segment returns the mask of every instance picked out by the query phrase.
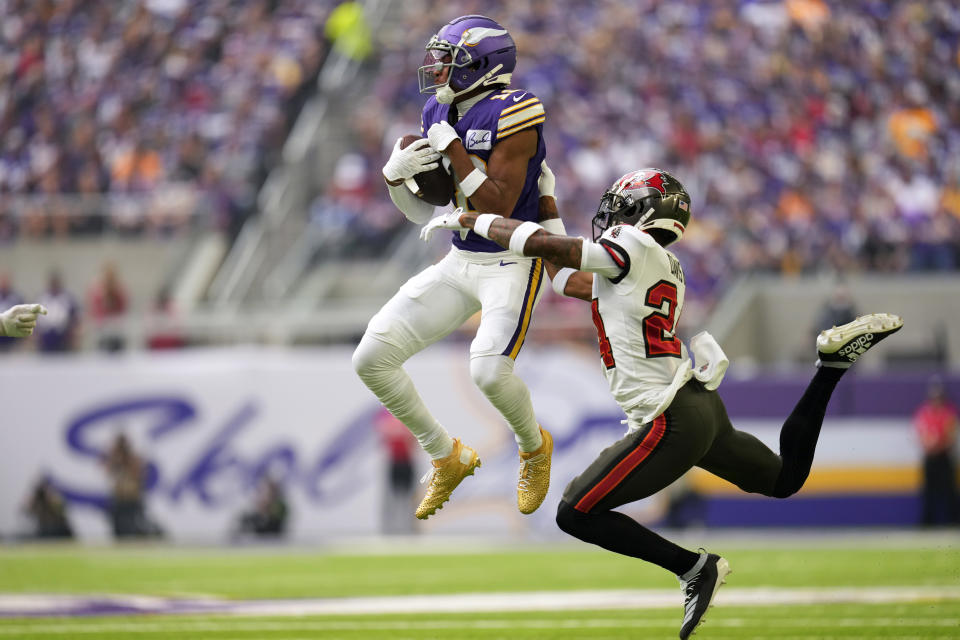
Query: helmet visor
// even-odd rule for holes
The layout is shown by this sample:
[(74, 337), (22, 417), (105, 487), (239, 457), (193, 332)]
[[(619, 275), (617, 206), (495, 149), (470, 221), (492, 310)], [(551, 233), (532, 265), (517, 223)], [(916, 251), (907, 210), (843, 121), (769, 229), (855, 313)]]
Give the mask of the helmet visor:
[(453, 64), (452, 50), (448, 47), (435, 47), (427, 49), (423, 62), (418, 71), (420, 93), (435, 93), (439, 88), (448, 84)]
[(605, 230), (609, 228), (613, 222), (615, 214), (627, 205), (626, 201), (621, 195), (608, 191), (603, 196), (598, 207), (597, 212), (592, 221), (593, 233), (594, 242), (598, 240)]

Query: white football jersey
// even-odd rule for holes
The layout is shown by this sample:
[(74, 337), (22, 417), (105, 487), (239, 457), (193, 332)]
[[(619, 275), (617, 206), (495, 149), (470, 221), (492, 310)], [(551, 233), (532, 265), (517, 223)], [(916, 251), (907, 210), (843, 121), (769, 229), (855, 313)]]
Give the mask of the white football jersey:
[(618, 225), (606, 230), (598, 241), (621, 269), (621, 274), (613, 278), (594, 272), (592, 298), (593, 319), (597, 329), (603, 367), (614, 397), (630, 418), (631, 429), (660, 415), (668, 407), (676, 392), (692, 375), (690, 359), (685, 346), (675, 332), (683, 305), (685, 290), (683, 270), (675, 256), (655, 242), (650, 235), (630, 225)]

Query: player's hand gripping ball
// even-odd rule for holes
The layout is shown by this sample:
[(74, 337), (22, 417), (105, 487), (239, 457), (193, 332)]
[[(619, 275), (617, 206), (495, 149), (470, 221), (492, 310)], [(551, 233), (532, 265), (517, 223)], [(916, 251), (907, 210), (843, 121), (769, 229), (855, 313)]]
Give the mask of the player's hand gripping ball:
[[(416, 196), (426, 202), (435, 206), (443, 206), (449, 204), (453, 198), (455, 189), (453, 178), (441, 162), (437, 162), (432, 168), (414, 174), (411, 179), (407, 181), (407, 185)], [(431, 151), (427, 139), (414, 135), (407, 135), (400, 139), (399, 146), (401, 150), (415, 144)]]

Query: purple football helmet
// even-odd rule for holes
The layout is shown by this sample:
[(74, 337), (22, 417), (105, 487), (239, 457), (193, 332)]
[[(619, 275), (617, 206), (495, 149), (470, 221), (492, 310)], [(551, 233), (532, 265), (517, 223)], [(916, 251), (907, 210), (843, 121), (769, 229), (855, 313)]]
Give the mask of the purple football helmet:
[(467, 15), (455, 19), (443, 27), (430, 40), (426, 46), (427, 52), (423, 64), (419, 69), (419, 84), (421, 93), (435, 93), (439, 102), (449, 104), (456, 98), (482, 85), (503, 84), (509, 85), (512, 73), (516, 65), (516, 46), (511, 36), (501, 25), (489, 18), (478, 15)]

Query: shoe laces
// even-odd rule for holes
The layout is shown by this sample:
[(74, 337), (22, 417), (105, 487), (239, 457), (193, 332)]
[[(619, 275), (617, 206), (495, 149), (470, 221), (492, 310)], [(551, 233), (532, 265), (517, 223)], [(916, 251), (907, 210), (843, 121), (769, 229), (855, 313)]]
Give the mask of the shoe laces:
[[(689, 579), (690, 580), (685, 581), (681, 579), (681, 586), (685, 596), (685, 606), (696, 595), (703, 575), (703, 571), (702, 569)], [(700, 547), (699, 552), (702, 553), (707, 553), (704, 549)]]
[(685, 595), (685, 604), (687, 604), (697, 593), (702, 574), (699, 572), (688, 581), (684, 583), (683, 587)]
[(427, 470), (425, 474), (420, 478), (420, 484), (426, 483), (428, 480), (432, 480), (433, 475), (435, 474), (436, 468), (432, 467)]
[(443, 475), (447, 470), (433, 466), (430, 467), (422, 477), (420, 480), (421, 484), (429, 482), (429, 486), (428, 491), (432, 491), (435, 485), (434, 480), (439, 478), (441, 482), (443, 479)]
[[(546, 454), (539, 454), (528, 459), (524, 459), (521, 463), (518, 469), (518, 488), (522, 490), (528, 490), (530, 483), (530, 478), (534, 469), (546, 459)], [(531, 473), (525, 473), (530, 469)]]

